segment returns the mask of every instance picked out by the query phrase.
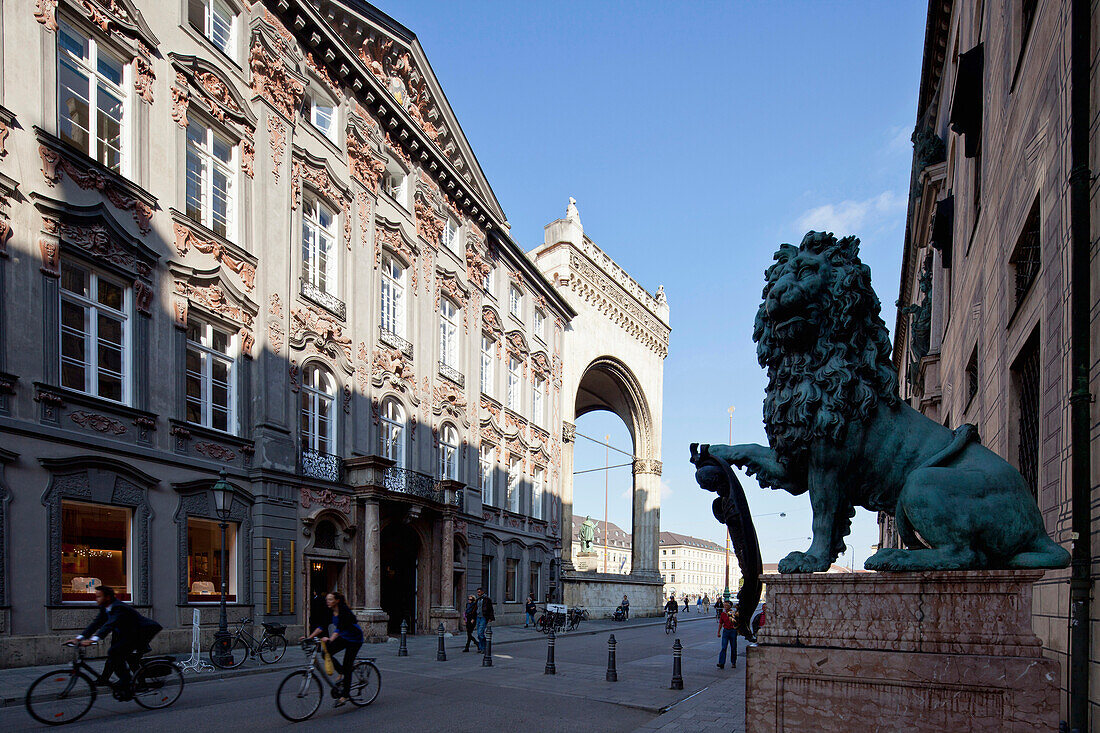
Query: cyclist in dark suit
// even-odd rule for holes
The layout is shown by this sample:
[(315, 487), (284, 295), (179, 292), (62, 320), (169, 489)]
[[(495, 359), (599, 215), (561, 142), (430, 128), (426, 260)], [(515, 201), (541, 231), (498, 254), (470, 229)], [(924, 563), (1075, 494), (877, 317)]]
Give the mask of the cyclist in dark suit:
[(108, 586), (98, 586), (95, 591), (99, 611), (96, 617), (73, 641), (83, 646), (88, 646), (111, 633), (112, 638), (103, 672), (95, 683), (108, 686), (112, 672), (119, 678), (118, 689), (121, 697), (129, 698), (131, 674), (127, 663), (131, 656), (139, 657), (150, 650), (149, 643), (163, 628), (155, 621), (143, 616), (130, 606), (117, 599), (114, 589)]

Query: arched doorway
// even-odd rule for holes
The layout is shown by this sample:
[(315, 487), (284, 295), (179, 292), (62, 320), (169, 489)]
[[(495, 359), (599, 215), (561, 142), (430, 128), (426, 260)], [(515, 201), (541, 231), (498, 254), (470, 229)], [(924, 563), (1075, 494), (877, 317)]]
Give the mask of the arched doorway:
[(407, 621), (408, 633), (415, 633), (417, 613), (418, 562), (420, 551), (420, 540), (415, 530), (402, 522), (395, 522), (383, 527), (380, 538), (381, 560), (380, 596), (382, 610), (389, 615), (387, 632), (393, 634), (399, 633), (402, 620)]

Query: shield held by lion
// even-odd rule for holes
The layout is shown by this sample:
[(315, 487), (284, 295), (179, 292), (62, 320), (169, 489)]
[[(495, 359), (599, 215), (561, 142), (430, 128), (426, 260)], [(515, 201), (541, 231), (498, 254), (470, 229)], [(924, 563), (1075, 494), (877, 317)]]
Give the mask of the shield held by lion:
[(968, 424), (952, 431), (919, 413), (899, 398), (888, 333), (870, 279), (870, 269), (860, 261), (856, 237), (837, 239), (830, 233), (809, 232), (798, 247), (782, 244), (769, 270), (754, 328), (759, 362), (769, 373), (763, 412), (769, 446), (751, 444), (702, 446), (701, 451), (753, 474), (762, 486), (783, 489), (795, 495), (808, 493), (813, 513), (811, 547), (791, 553), (778, 564), (780, 573), (825, 571), (841, 552), (856, 506), (892, 514), (906, 549), (882, 548), (865, 562), (866, 569), (900, 571), (1066, 567), (1071, 555), (1047, 536), (1039, 511), (1024, 478), (1008, 462), (980, 444), (976, 427)]

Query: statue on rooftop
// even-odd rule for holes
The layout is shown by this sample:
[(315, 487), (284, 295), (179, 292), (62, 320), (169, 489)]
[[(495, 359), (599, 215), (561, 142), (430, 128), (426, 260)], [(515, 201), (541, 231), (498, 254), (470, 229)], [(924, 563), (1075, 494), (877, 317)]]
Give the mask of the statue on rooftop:
[(811, 547), (790, 553), (779, 564), (780, 573), (825, 571), (843, 550), (856, 506), (892, 514), (906, 549), (882, 548), (865, 562), (866, 569), (904, 571), (1067, 567), (1071, 555), (1048, 536), (1026, 480), (1007, 461), (981, 445), (976, 426), (968, 424), (951, 431), (913, 409), (899, 397), (889, 335), (880, 314), (880, 303), (871, 286), (869, 268), (858, 259), (858, 238), (809, 231), (799, 246), (782, 244), (768, 270), (754, 329), (759, 362), (768, 371), (763, 413), (769, 446), (750, 444), (700, 446), (696, 465), (708, 455), (747, 470), (762, 486), (783, 489), (794, 495), (808, 493), (813, 512)]

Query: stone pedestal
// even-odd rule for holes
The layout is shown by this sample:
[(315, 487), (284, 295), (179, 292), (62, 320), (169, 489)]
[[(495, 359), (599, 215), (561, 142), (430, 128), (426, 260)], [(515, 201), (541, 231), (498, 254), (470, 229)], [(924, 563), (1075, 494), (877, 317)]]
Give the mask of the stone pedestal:
[(1059, 663), (1041, 656), (1040, 642), (1031, 629), (1032, 584), (1043, 575), (1043, 571), (972, 571), (957, 572), (766, 575), (767, 618), (756, 645), (747, 651), (746, 722), (748, 733), (771, 731), (880, 730), (942, 731), (952, 730), (1009, 732), (1058, 729)]

